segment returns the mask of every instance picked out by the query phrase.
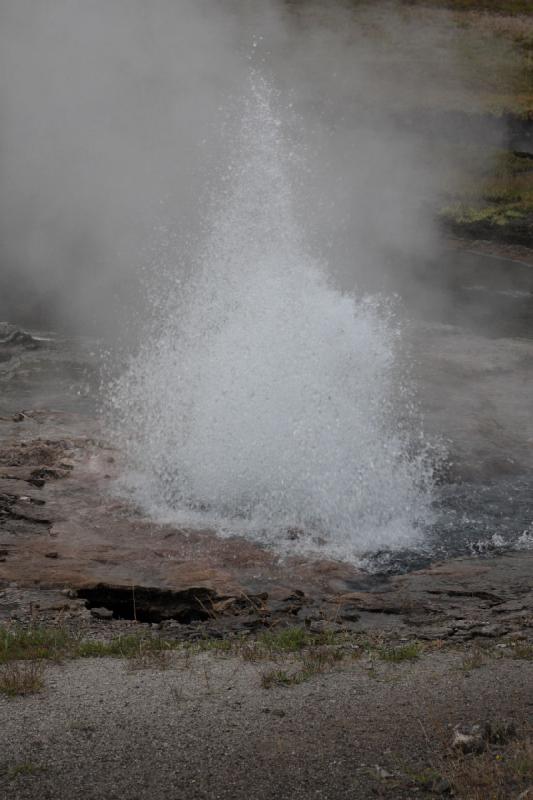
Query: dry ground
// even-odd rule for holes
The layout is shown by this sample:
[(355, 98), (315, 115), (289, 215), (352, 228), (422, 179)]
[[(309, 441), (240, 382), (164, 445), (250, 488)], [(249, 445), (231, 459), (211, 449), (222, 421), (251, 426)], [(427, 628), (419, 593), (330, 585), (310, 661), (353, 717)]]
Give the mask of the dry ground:
[[(436, 644), (390, 650), (375, 643), (328, 645), (325, 650), (342, 654), (322, 661), (320, 668), (308, 669), (301, 679), (290, 680), (308, 666), (310, 651), (254, 651), (254, 646), (240, 644), (231, 650), (220, 644), (171, 651), (148, 658), (87, 658), (48, 664), (43, 671), (43, 688), (35, 694), (16, 697), (0, 696), (0, 795), (11, 800), (60, 800), (80, 796), (87, 800), (182, 798), (270, 800), (321, 798), (330, 800), (454, 796), (471, 800), (526, 798), (525, 792), (533, 783), (533, 749), (527, 741), (533, 719), (533, 663), (530, 650), (514, 651), (513, 646), (481, 648), (476, 643), (452, 647)], [(484, 753), (466, 755), (451, 751), (454, 727), (492, 722), (496, 727), (512, 719), (518, 738), (483, 745)]]

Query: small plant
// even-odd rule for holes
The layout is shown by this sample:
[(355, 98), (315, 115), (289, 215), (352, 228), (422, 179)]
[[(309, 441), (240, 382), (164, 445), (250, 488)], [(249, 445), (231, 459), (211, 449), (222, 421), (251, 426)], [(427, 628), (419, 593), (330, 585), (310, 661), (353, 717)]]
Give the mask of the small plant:
[(268, 631), (261, 635), (258, 640), (259, 645), (270, 651), (297, 652), (314, 643), (314, 637), (303, 628), (299, 627), (289, 627), (278, 630)]
[(3, 665), (0, 669), (0, 692), (11, 697), (29, 695), (40, 691), (44, 686), (42, 665), (37, 662), (10, 662)]
[(109, 641), (85, 641), (76, 645), (72, 654), (81, 657), (110, 657), (134, 659), (141, 659), (150, 655), (155, 656), (164, 652), (167, 653), (178, 646), (176, 642), (171, 642), (155, 637), (132, 634), (117, 637)]
[(284, 670), (278, 669), (274, 669), (263, 673), (261, 676), (261, 684), (262, 688), (267, 689), (273, 688), (275, 686), (288, 686), (297, 684), (302, 682), (301, 673), (299, 672), (291, 674)]
[(442, 780), (442, 776), (434, 769), (429, 768), (419, 773), (416, 773), (409, 771), (409, 776), (414, 783), (421, 788), (427, 789), (431, 789)]
[(486, 654), (478, 647), (476, 647), (463, 658), (462, 665), (463, 671), (468, 672), (481, 667), (486, 663)]
[(533, 645), (526, 643), (517, 643), (511, 648), (507, 651), (510, 657), (517, 659), (533, 661)]
[(30, 627), (24, 628), (18, 627), (0, 627), (0, 663), (23, 660), (39, 660), (44, 659), (59, 660), (64, 657), (74, 642), (65, 631), (59, 628)]
[(533, 781), (533, 741), (528, 740), (512, 742), (508, 747), (497, 751), (491, 749), (476, 757), (463, 757), (448, 764), (446, 769), (447, 775), (457, 797), (463, 797), (471, 800), (507, 800), (511, 797), (527, 797), (526, 793)]
[(421, 653), (421, 648), (420, 644), (416, 642), (412, 642), (407, 644), (395, 647), (382, 647), (378, 649), (378, 654), (380, 659), (386, 662), (393, 663), (400, 663), (406, 661), (413, 661), (418, 659)]
[(31, 762), (24, 762), (16, 765), (7, 771), (7, 776), (10, 781), (15, 780), (17, 777), (22, 776), (33, 775), (40, 772), (44, 769), (41, 765), (35, 764)]
[(274, 686), (289, 686), (301, 684), (314, 676), (331, 668), (344, 658), (344, 653), (338, 650), (332, 650), (327, 647), (322, 646), (315, 649), (306, 650), (301, 659), (301, 667), (292, 672), (280, 669), (272, 669), (262, 674), (261, 679), (261, 683), (262, 687), (268, 689)]

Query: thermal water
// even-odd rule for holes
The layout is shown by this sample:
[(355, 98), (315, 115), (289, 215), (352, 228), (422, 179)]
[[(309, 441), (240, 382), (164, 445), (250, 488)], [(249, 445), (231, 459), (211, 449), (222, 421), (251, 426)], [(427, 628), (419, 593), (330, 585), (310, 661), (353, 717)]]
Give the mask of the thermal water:
[[(401, 330), (389, 305), (380, 299), (343, 294), (330, 283), (327, 266), (308, 247), (305, 226), (298, 211), (293, 183), (295, 142), (285, 137), (277, 96), (265, 78), (253, 73), (228, 168), (218, 175), (219, 191), (212, 204), (204, 238), (195, 249), (185, 286), (179, 281), (159, 308), (152, 332), (112, 389), (112, 405), (127, 463), (125, 482), (142, 508), (158, 520), (213, 527), (222, 535), (238, 534), (254, 538), (282, 552), (315, 552), (352, 561), (373, 550), (406, 548), (420, 540), (431, 514), (432, 476), (409, 385), (398, 358), (402, 345)], [(151, 292), (157, 285), (157, 274), (153, 274)]]

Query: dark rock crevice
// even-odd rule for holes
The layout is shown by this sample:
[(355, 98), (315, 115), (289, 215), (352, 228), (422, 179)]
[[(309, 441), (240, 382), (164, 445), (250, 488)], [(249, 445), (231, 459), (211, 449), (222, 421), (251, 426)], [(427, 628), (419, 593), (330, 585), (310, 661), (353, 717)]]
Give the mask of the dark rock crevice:
[(77, 597), (85, 599), (88, 609), (104, 608), (112, 611), (115, 618), (135, 620), (142, 622), (156, 623), (172, 619), (184, 624), (208, 620), (214, 616), (213, 603), (217, 596), (215, 592), (205, 587), (195, 587), (180, 591), (163, 590), (155, 587), (138, 587), (112, 586), (104, 584), (99, 584), (93, 587), (78, 590)]

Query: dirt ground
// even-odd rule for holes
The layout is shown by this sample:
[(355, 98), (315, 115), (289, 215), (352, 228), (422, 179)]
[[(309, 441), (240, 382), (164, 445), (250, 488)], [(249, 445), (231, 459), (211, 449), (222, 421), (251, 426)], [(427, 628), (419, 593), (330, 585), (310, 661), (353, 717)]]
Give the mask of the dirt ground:
[[(449, 795), (457, 764), (450, 750), (454, 727), (512, 718), (520, 737), (525, 737), (533, 721), (533, 662), (494, 655), (473, 668), (460, 650), (427, 651), (415, 662), (390, 664), (364, 656), (344, 663), (299, 685), (262, 688), (262, 677), (272, 665), (204, 652), (186, 659), (176, 652), (163, 665), (141, 666), (113, 658), (79, 660), (47, 667), (43, 692), (30, 697), (0, 698), (1, 792), (5, 798), (48, 798), (58, 800), (80, 796), (90, 800), (158, 798), (243, 798), (257, 800), (293, 798), (411, 798)], [(433, 784), (427, 785), (426, 776), (440, 775)], [(501, 758), (501, 748), (489, 758)]]

